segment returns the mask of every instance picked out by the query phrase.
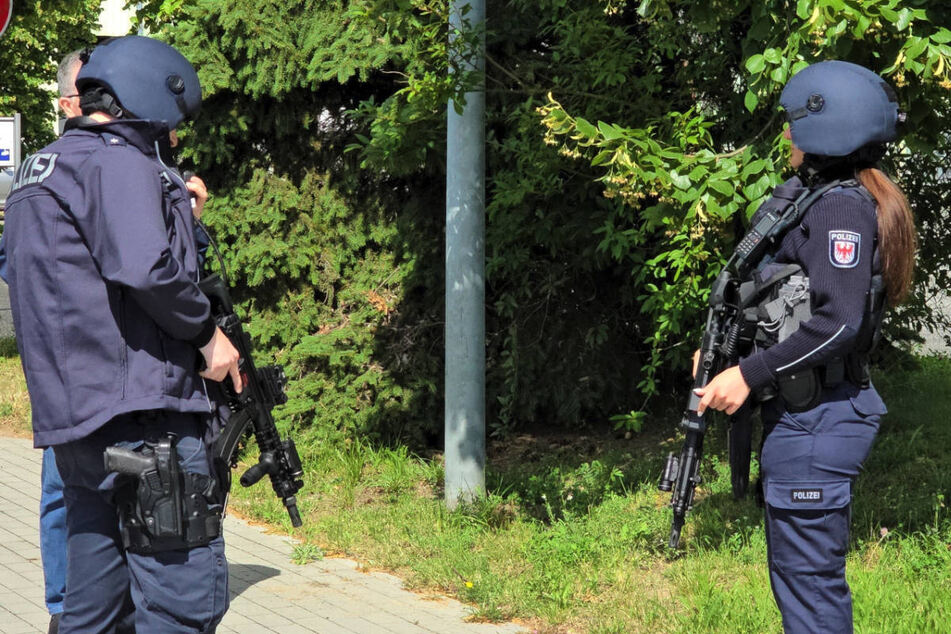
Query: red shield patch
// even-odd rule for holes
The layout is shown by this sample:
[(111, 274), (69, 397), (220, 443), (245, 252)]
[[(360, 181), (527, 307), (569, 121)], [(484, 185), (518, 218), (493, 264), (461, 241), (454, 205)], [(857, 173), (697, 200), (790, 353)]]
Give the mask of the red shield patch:
[(830, 244), (829, 257), (833, 266), (840, 268), (853, 268), (858, 264), (861, 235), (854, 232), (843, 230), (829, 231), (829, 240)]

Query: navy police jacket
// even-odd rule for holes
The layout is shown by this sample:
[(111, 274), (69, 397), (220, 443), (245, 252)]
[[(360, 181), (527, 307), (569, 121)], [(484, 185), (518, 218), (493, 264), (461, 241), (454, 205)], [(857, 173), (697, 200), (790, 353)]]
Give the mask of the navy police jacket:
[[(810, 206), (800, 224), (785, 234), (775, 255), (776, 263), (798, 263), (809, 278), (812, 317), (784, 341), (741, 360), (739, 364), (744, 379), (754, 391), (775, 383), (778, 378), (827, 363), (832, 358), (849, 354), (857, 344), (856, 339), (862, 325), (871, 279), (875, 272), (874, 255), (877, 238), (877, 206), (873, 198), (861, 187), (832, 189)], [(798, 178), (781, 186), (799, 186)]]
[(181, 179), (162, 163), (154, 141), (169, 133), (162, 123), (120, 120), (70, 131), (20, 165), (6, 205), (2, 252), (6, 265), (17, 342), (31, 399), (34, 443), (38, 447), (60, 444), (87, 436), (120, 413), (156, 409), (206, 413), (211, 407), (198, 371), (199, 347), (210, 341), (215, 329), (208, 302), (198, 288), (198, 263), (189, 195)]

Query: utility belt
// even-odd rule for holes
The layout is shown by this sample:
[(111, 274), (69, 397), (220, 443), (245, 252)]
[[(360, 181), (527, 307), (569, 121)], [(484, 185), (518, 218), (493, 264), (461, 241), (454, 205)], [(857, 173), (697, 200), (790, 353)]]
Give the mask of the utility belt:
[(155, 445), (147, 444), (140, 452), (114, 446), (106, 449), (104, 457), (106, 470), (119, 473), (126, 481), (117, 489), (117, 500), (121, 521), (120, 530), (124, 548), (130, 553), (145, 554), (188, 549), (207, 544), (221, 534), (224, 503), (224, 493), (214, 477), (196, 473), (183, 472), (179, 463), (175, 434), (169, 434)]
[(820, 404), (822, 393), (825, 389), (833, 388), (844, 382), (849, 382), (864, 389), (870, 386), (869, 355), (851, 354), (844, 357), (836, 357), (822, 365), (779, 378), (775, 386), (768, 386), (757, 392), (756, 397), (760, 403), (778, 397), (782, 398), (787, 410), (794, 413), (810, 410)]

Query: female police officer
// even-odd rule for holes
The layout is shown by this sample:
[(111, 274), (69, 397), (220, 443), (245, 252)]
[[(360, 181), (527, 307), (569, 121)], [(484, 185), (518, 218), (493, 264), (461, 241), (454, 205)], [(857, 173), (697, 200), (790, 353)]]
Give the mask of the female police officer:
[(901, 190), (874, 165), (882, 155), (884, 143), (894, 140), (900, 116), (894, 91), (877, 74), (849, 62), (827, 61), (804, 68), (789, 81), (780, 98), (790, 124), (784, 136), (792, 141), (791, 165), (798, 170), (799, 185), (815, 189), (836, 180), (841, 182), (808, 208), (799, 226), (787, 232), (771, 259), (776, 265), (795, 264), (802, 268), (799, 297), (808, 302), (806, 317), (783, 340), (769, 339), (778, 324), (767, 319), (759, 320), (758, 345), (738, 365), (724, 371), (696, 393), (701, 397), (698, 413), (709, 407), (733, 414), (752, 393), (763, 400), (765, 391), (779, 394), (762, 404), (765, 440), (761, 455), (770, 579), (786, 632), (852, 632), (852, 600), (845, 576), (845, 557), (849, 540), (851, 485), (872, 445), (885, 406), (867, 377), (867, 357), (881, 313), (881, 282), (889, 304), (900, 302), (909, 290), (914, 262), (915, 236), (912, 214)]

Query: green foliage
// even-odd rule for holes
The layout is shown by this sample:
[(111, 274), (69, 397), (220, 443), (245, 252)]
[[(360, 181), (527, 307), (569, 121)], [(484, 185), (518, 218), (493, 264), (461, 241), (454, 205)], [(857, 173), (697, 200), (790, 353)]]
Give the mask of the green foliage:
[[(737, 211), (748, 217), (782, 177), (778, 169), (788, 144), (780, 138), (775, 103), (787, 78), (810, 63), (831, 58), (848, 59), (882, 72), (899, 90), (901, 104), (915, 124), (892, 158), (892, 166), (916, 208), (923, 233), (919, 283), (913, 303), (893, 317), (893, 335), (942, 322), (924, 308), (924, 298), (946, 285), (947, 268), (941, 255), (950, 247), (945, 228), (947, 206), (928, 204), (947, 196), (940, 180), (949, 142), (943, 125), (951, 111), (948, 99), (951, 31), (945, 27), (949, 13), (942, 3), (920, 3), (918, 8), (901, 8), (892, 0), (851, 4), (840, 0), (799, 0), (794, 15), (775, 2), (731, 3), (731, 10), (712, 13), (707, 3), (643, 2), (638, 6), (639, 26), (647, 32), (647, 42), (687, 42), (681, 50), (665, 50), (664, 45), (652, 45), (646, 59), (666, 58), (678, 68), (673, 82), (665, 82), (658, 67), (644, 71), (655, 78), (652, 94), (670, 111), (655, 114), (645, 110), (635, 127), (613, 123), (606, 116), (595, 125), (560, 103), (554, 89), (538, 112), (546, 129), (546, 143), (559, 146), (562, 153), (601, 169), (605, 196), (624, 202), (599, 230), (599, 249), (630, 269), (641, 312), (652, 326), (645, 334), (651, 352), (637, 389), (648, 397), (656, 393), (663, 368), (685, 362), (683, 340), (694, 341), (700, 324), (696, 315), (722, 259), (742, 230)], [(751, 115), (743, 115), (737, 107), (739, 94), (733, 81), (725, 82), (718, 68), (731, 68), (747, 84), (743, 102)], [(609, 14), (634, 17), (629, 2), (608, 2)], [(693, 54), (694, 45), (706, 48), (702, 58)], [(727, 40), (737, 37), (738, 47)]]
[(18, 111), (22, 116), (23, 156), (35, 152), (55, 138), (54, 126), (55, 118), (53, 105), (58, 93), (56, 82), (57, 65), (65, 54), (95, 42), (93, 32), (97, 29), (100, 0), (35, 0), (30, 2), (14, 2), (11, 22), (0, 40), (0, 113), (8, 116)]
[[(942, 320), (924, 307), (924, 298), (949, 280), (940, 254), (950, 248), (944, 215), (946, 191), (939, 181), (948, 140), (937, 132), (947, 128), (947, 9), (939, 2), (922, 3), (914, 9), (896, 8), (896, 2), (801, 1), (791, 9), (785, 2), (565, 1), (488, 3), (487, 14), (505, 13), (506, 21), (490, 21), (486, 35), (487, 147), (488, 387), (493, 424), (498, 433), (528, 423), (578, 425), (579, 421), (612, 419), (620, 428), (635, 429), (639, 419), (616, 415), (620, 411), (641, 412), (686, 366), (697, 341), (709, 286), (748, 218), (782, 179), (788, 146), (781, 138), (781, 121), (774, 105), (785, 80), (808, 63), (831, 57), (853, 60), (890, 75), (916, 127), (890, 161), (918, 209), (923, 243), (920, 281), (913, 303), (892, 315), (890, 333), (906, 337), (924, 325), (938, 326)], [(429, 165), (439, 160), (433, 136), (402, 124), (428, 121), (431, 130), (442, 132), (442, 105), (452, 85), (425, 72), (426, 56), (422, 68), (407, 64), (403, 91), (382, 104), (364, 103), (359, 113), (372, 121), (372, 135), (359, 141), (363, 166), (406, 170), (406, 156)], [(433, 26), (431, 4), (411, 1), (365, 3), (362, 16), (398, 26), (385, 30), (393, 41), (441, 52), (445, 37)]]
[(641, 431), (647, 418), (646, 413), (642, 411), (632, 411), (626, 414), (619, 414), (612, 416), (610, 420), (614, 423), (615, 430), (624, 430), (628, 432), (637, 432)]
[[(440, 437), (446, 108), (464, 108), (466, 92), (485, 82), (487, 146), (486, 313), (488, 422), (496, 436), (532, 425), (575, 427), (612, 420), (620, 430), (637, 431), (647, 418), (646, 411), (683, 378), (697, 340), (709, 285), (753, 210), (782, 178), (786, 152), (775, 102), (784, 80), (804, 64), (833, 56), (861, 63), (889, 75), (912, 122), (911, 133), (889, 160), (918, 210), (922, 234), (920, 282), (913, 302), (892, 314), (890, 333), (906, 337), (924, 324), (940, 330), (941, 318), (925, 308), (923, 298), (951, 282), (944, 255), (950, 247), (947, 188), (940, 180), (948, 153), (948, 66), (949, 10), (940, 2), (921, 2), (907, 9), (890, 0), (859, 3), (834, 0), (711, 2), (602, 0), (489, 1), (487, 29), (468, 24), (469, 13), (450, 19), (447, 0), (371, 0), (287, 3), (244, 0), (155, 0), (141, 5), (140, 15), (196, 63), (206, 92), (204, 109), (194, 127), (184, 131), (182, 161), (207, 179), (214, 195), (206, 216), (224, 244), (224, 256), (261, 353), (287, 364), (293, 383), (281, 420), (325, 440), (338, 433), (430, 444)], [(475, 45), (485, 37), (485, 77), (466, 70)]]
[(355, 500), (355, 490), (362, 478), (366, 459), (366, 450), (363, 444), (358, 440), (347, 443), (343, 449), (339, 448), (334, 451), (337, 462), (335, 470), (339, 474), (341, 499), (345, 507), (351, 508)]
[(249, 316), (249, 329), (262, 363), (272, 358), (286, 365), (290, 379), (289, 402), (278, 413), (281, 423), (323, 440), (337, 435), (405, 438), (423, 445), (442, 422), (432, 415), (438, 378), (438, 350), (432, 346), (439, 324), (438, 244), (431, 240), (438, 231), (429, 215), (437, 191), (415, 186), (416, 171), (408, 178), (360, 170), (358, 156), (345, 150), (370, 131), (355, 118), (361, 103), (381, 102), (399, 89), (395, 76), (384, 71), (407, 54), (404, 46), (392, 45), (376, 25), (355, 19), (348, 2), (253, 2), (249, 0), (177, 0), (142, 4), (138, 18), (156, 29), (197, 66), (204, 91), (203, 111), (194, 125), (180, 132), (184, 147), (180, 159), (204, 178), (213, 193), (204, 218), (217, 238), (240, 311)]
[(518, 489), (519, 496), (528, 509), (533, 509), (532, 515), (546, 521), (553, 522), (580, 514), (584, 514), (603, 502), (606, 496), (622, 493), (624, 487), (622, 479), (624, 474), (615, 466), (609, 466), (597, 460), (580, 464), (577, 468), (565, 470), (561, 467), (553, 467), (545, 473), (531, 475), (525, 483), (524, 487)]
[(4, 359), (18, 357), (18, 351), (15, 338), (13, 337), (2, 337), (0, 340), (0, 358)]
[(876, 378), (876, 385), (885, 395), (890, 413), (883, 423), (874, 448), (865, 466), (866, 477), (860, 481), (856, 494), (859, 499), (854, 508), (854, 515), (864, 526), (859, 535), (866, 539), (879, 537), (882, 529), (901, 533), (918, 532), (934, 535), (949, 520), (944, 499), (951, 489), (951, 474), (944, 467), (946, 446), (951, 440), (951, 430), (933, 422), (945, 419), (944, 391), (951, 382), (951, 365), (947, 359), (923, 359), (919, 361), (905, 359), (889, 365), (893, 371)]
[[(585, 175), (542, 141), (535, 109), (553, 81), (586, 85), (598, 66), (616, 70), (604, 83), (608, 88), (618, 85), (622, 60), (628, 39), (621, 28), (604, 25), (599, 9), (587, 3), (516, 3), (489, 3), (488, 13), (504, 12), (508, 19), (490, 23), (486, 36), (487, 139), (487, 305), (489, 421), (497, 434), (529, 422), (575, 426), (587, 418), (602, 419), (632, 403), (632, 377), (641, 363), (632, 342), (629, 317), (633, 298), (625, 286), (625, 272), (596, 252), (592, 238), (605, 213), (614, 206), (592, 187), (593, 173)], [(360, 113), (373, 118), (373, 133), (360, 148), (364, 166), (402, 170), (407, 163), (400, 157), (423, 157), (425, 165), (437, 167), (441, 181), (442, 158), (435, 145), (443, 136), (446, 97), (466, 88), (465, 76), (455, 86), (408, 63), (405, 91), (379, 106), (366, 103)], [(421, 48), (435, 50), (447, 40), (431, 26), (425, 2), (389, 3), (374, 3), (370, 15), (385, 24), (399, 23), (399, 30), (386, 30), (394, 40), (432, 43)], [(553, 67), (569, 50), (578, 55), (580, 46), (589, 57), (575, 68)], [(398, 124), (421, 121), (428, 133)], [(600, 106), (601, 95), (583, 92)]]
[(318, 561), (323, 559), (323, 551), (317, 546), (313, 544), (299, 544), (294, 546), (292, 553), (292, 561), (299, 565), (304, 565), (313, 561)]

